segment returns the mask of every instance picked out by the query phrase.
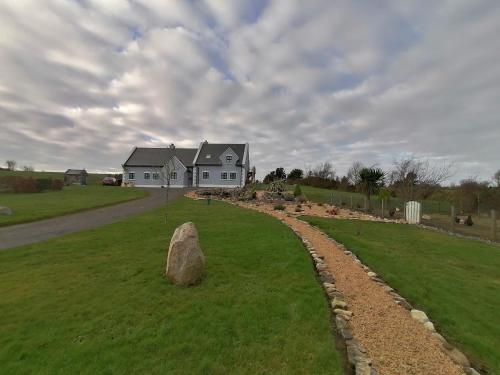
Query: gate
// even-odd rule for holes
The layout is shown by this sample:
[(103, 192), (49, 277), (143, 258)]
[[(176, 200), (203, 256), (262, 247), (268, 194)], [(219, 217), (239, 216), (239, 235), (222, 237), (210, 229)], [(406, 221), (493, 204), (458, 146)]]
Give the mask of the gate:
[(421, 205), (419, 202), (415, 201), (411, 201), (406, 203), (405, 209), (405, 213), (406, 221), (410, 224), (419, 224), (421, 219)]

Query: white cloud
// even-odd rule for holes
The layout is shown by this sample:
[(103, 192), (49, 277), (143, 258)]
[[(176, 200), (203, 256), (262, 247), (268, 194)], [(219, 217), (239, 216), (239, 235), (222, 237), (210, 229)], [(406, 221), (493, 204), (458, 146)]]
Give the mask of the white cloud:
[(46, 2), (9, 0), (0, 3), (0, 129), (2, 136), (0, 160), (14, 158), (20, 163), (47, 169), (62, 169), (75, 166), (98, 170), (118, 168), (133, 145), (157, 145), (173, 142), (180, 146), (196, 146), (200, 140), (230, 142), (247, 140), (251, 143), (252, 159), (261, 175), (277, 166), (304, 167), (330, 159), (341, 173), (355, 160), (388, 167), (394, 157), (406, 153), (456, 162), (458, 172), (455, 179), (475, 175), (488, 179), (498, 167), (500, 74), (500, 39), (500, 5), (487, 1), (421, 2), (364, 2), (314, 0), (307, 3), (293, 1), (183, 2), (116, 1)]

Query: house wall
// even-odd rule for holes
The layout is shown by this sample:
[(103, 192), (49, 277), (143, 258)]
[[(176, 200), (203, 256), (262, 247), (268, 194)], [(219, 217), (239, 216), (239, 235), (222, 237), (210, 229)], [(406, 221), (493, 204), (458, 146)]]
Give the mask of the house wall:
[[(128, 183), (138, 187), (156, 187), (167, 186), (168, 181), (167, 178), (167, 172), (165, 167), (125, 167), (123, 171), (123, 183)], [(187, 170), (177, 158), (173, 158), (169, 168), (172, 171), (177, 172), (177, 179), (170, 179), (170, 187), (179, 188), (187, 186), (188, 180)], [(135, 172), (135, 180), (129, 180), (129, 172)], [(149, 180), (144, 179), (144, 172), (150, 172), (151, 176)], [(153, 172), (159, 173), (159, 180), (153, 180)]]
[[(223, 166), (200, 166), (196, 167), (198, 170), (199, 176), (198, 187), (238, 187), (242, 186), (241, 181), (242, 173), (241, 175), (242, 167), (233, 165), (225, 165)], [(221, 180), (221, 172), (228, 172), (228, 180)], [(229, 172), (236, 172), (236, 180), (229, 180)], [(206, 180), (202, 179), (203, 175), (203, 171), (209, 171), (209, 179)]]

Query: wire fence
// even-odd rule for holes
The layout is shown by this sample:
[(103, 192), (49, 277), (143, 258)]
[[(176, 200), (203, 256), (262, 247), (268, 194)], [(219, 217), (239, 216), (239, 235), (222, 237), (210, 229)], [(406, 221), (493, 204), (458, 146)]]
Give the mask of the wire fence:
[[(472, 237), (476, 237), (488, 240), (499, 242), (500, 240), (498, 230), (498, 218), (499, 214), (497, 210), (481, 206), (477, 208), (472, 212), (466, 212), (457, 208), (451, 202), (428, 200), (418, 201), (421, 204), (420, 219), (421, 224), (433, 227), (450, 232)], [(377, 197), (371, 197), (370, 202), (366, 197), (349, 194), (343, 194), (340, 192), (332, 192), (328, 203), (341, 207), (367, 212), (379, 217), (391, 219), (406, 219), (405, 214), (405, 210), (406, 202), (401, 199), (395, 198), (390, 198), (383, 201)]]

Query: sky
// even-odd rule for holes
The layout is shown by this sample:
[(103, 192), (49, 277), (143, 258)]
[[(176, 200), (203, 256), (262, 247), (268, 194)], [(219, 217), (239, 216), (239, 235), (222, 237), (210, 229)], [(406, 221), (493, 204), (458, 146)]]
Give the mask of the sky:
[(30, 165), (39, 170), (64, 170), (68, 168), (85, 168), (90, 171), (119, 171), (133, 146), (164, 147), (173, 142), (178, 147), (198, 147), (199, 142), (250, 143), (250, 156), (260, 178), (276, 167), (308, 169), (328, 160), (341, 176), (355, 160), (389, 170), (394, 160), (409, 156), (426, 159), (437, 165), (453, 163), (453, 181), (471, 177), (488, 180), (500, 166), (500, 2), (488, 0), (411, 1), (357, 0), (206, 1), (32, 0), (4, 0), (0, 2), (0, 163), (14, 158), (19, 166)]

